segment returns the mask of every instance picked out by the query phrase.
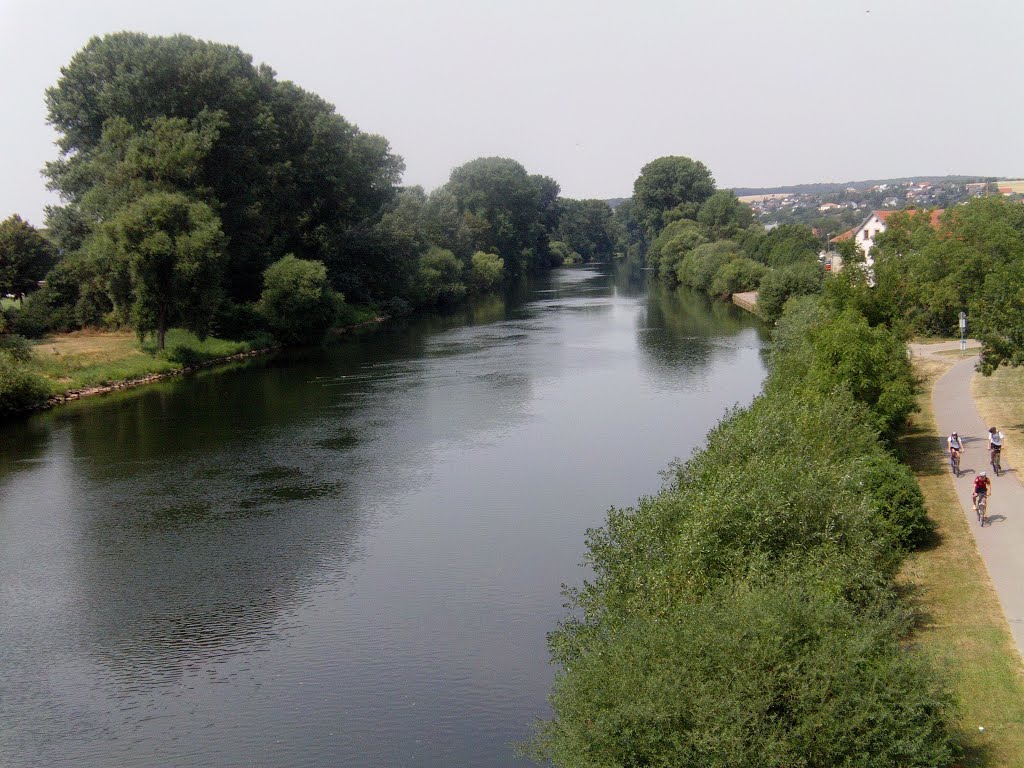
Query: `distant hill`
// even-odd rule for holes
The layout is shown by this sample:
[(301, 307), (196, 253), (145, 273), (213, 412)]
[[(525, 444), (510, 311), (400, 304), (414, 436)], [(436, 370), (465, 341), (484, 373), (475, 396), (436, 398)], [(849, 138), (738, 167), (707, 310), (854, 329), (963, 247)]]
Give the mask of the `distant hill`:
[(755, 188), (736, 187), (730, 189), (738, 196), (777, 194), (801, 194), (818, 195), (844, 191), (849, 187), (863, 192), (871, 187), (883, 184), (897, 185), (907, 182), (928, 182), (933, 184), (948, 182), (963, 184), (968, 183), (998, 181), (999, 177), (965, 176), (946, 175), (948, 176), (921, 176), (828, 183), (824, 182), (773, 187)]

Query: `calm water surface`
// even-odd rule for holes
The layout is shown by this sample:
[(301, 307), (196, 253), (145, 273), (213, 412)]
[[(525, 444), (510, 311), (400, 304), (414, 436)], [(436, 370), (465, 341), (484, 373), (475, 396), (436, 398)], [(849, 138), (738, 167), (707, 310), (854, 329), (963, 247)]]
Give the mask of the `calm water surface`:
[(628, 505), (660, 488), (660, 473), (674, 457), (686, 457), (730, 405), (749, 402), (762, 383), (761, 335), (754, 321), (733, 308), (637, 285), (631, 278), (580, 268), (558, 271), (514, 307), (495, 300), (453, 318), (403, 323), (343, 341), (313, 355), (281, 357), (64, 407), (0, 431), (0, 766), (521, 766), (509, 743), (527, 738), (533, 718), (546, 716), (550, 680), (544, 636), (563, 614), (560, 584), (581, 582), (585, 528), (601, 524), (609, 505)]

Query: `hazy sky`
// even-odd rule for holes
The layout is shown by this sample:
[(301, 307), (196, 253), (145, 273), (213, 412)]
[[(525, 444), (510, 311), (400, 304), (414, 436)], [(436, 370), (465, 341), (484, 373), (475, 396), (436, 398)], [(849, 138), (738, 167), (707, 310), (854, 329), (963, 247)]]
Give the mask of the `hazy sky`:
[(43, 206), (55, 200), (39, 176), (43, 163), (56, 157), (53, 132), (46, 123), (43, 89), (57, 82), (62, 68), (90, 37), (127, 29), (158, 35), (181, 33), (238, 46), (285, 78), (325, 98), (362, 130), (382, 134), (406, 161), (404, 182), (432, 189), (446, 182), (451, 169), (479, 156), (507, 156), (560, 182), (563, 195), (576, 198), (629, 196), (641, 166), (658, 156), (680, 154), (704, 161), (722, 186), (758, 186), (918, 175), (1024, 175), (1024, 106), (1020, 86), (1024, 3), (1019, 0), (779, 0), (772, 2), (740, 0), (444, 0), (233, 2), (210, 0), (0, 0), (0, 69), (4, 74), (0, 144), (0, 220), (15, 212), (41, 226)]

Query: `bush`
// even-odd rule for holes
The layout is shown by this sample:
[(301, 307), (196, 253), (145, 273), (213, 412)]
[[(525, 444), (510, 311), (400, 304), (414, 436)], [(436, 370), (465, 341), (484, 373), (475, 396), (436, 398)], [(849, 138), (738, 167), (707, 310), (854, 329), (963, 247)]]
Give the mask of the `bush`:
[(728, 263), (740, 257), (737, 246), (730, 241), (717, 241), (698, 246), (684, 257), (678, 267), (677, 276), (680, 283), (706, 293), (710, 292), (713, 279), (717, 272)]
[(419, 304), (425, 306), (451, 305), (460, 301), (466, 296), (466, 288), (462, 281), (463, 264), (451, 251), (437, 247), (433, 247), (421, 257), (417, 278), (416, 292)]
[[(504, 277), (504, 260), (496, 254), (477, 251), (472, 254), (471, 261), (471, 283), (475, 291), (480, 292), (489, 291), (500, 285)], [(567, 260), (563, 263), (582, 263), (582, 258), (577, 253), (573, 253), (574, 260)], [(552, 251), (554, 251), (554, 243), (552, 243)]]
[(924, 498), (916, 479), (908, 467), (898, 461), (890, 454), (880, 454), (867, 459), (857, 479), (863, 485), (874, 510), (891, 524), (896, 533), (899, 543), (907, 549), (913, 549), (926, 543), (933, 534), (934, 524), (928, 516), (924, 504)]
[(331, 326), (335, 319), (339, 297), (330, 287), (325, 266), (322, 262), (298, 259), (291, 253), (267, 268), (264, 274), (264, 286), (258, 309), (274, 336), (285, 344), (310, 343), (318, 341)]
[(5, 355), (12, 361), (20, 363), (26, 363), (32, 358), (32, 345), (26, 338), (15, 334), (0, 334), (0, 355)]
[(741, 257), (727, 263), (721, 267), (715, 275), (711, 283), (710, 290), (711, 295), (723, 298), (729, 298), (735, 293), (753, 290), (757, 289), (768, 269), (763, 265), (745, 257)]
[(883, 326), (871, 327), (864, 316), (852, 307), (832, 316), (815, 300), (806, 298), (789, 303), (777, 329), (779, 340), (771, 352), (772, 373), (767, 384), (767, 390), (787, 389), (790, 397), (796, 397), (801, 389), (824, 395), (843, 387), (872, 411), (872, 423), (888, 438), (893, 437), (916, 406), (914, 379), (902, 337)]
[(815, 262), (813, 263), (800, 263), (771, 270), (763, 277), (759, 290), (757, 306), (759, 312), (766, 321), (774, 322), (780, 318), (785, 304), (790, 297), (820, 293), (823, 285), (823, 269)]
[(19, 359), (20, 351), (11, 352), (6, 350), (0, 350), (0, 417), (6, 417), (18, 412), (26, 410), (45, 402), (49, 392), (47, 385), (43, 379), (28, 370), (26, 363)]
[(556, 717), (543, 725), (529, 752), (532, 757), (562, 766), (605, 768), (609, 766), (671, 766), (675, 768), (732, 768), (736, 766), (931, 768), (954, 765), (960, 754), (948, 724), (954, 713), (951, 697), (936, 681), (926, 665), (899, 645), (907, 629), (899, 614), (882, 606), (867, 615), (817, 589), (813, 572), (795, 572), (768, 583), (752, 582), (722, 585), (697, 600), (683, 602), (663, 616), (629, 616), (595, 638), (586, 653), (573, 656), (555, 680), (551, 701)]

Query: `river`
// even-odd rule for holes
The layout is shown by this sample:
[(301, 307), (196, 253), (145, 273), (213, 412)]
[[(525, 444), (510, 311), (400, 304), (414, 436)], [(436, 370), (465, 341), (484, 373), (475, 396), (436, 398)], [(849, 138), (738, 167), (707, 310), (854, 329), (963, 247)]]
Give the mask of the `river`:
[(546, 716), (551, 677), (544, 637), (563, 614), (560, 585), (581, 583), (586, 528), (602, 524), (607, 509), (656, 492), (670, 460), (688, 456), (730, 405), (749, 402), (761, 387), (763, 330), (738, 308), (644, 284), (637, 276), (595, 267), (557, 270), (514, 303), (491, 299), (454, 316), (389, 323), (375, 331), (343, 338), (314, 353), (287, 354), (56, 408), (0, 429), (0, 766), (526, 766), (509, 745), (528, 737), (533, 719)]

